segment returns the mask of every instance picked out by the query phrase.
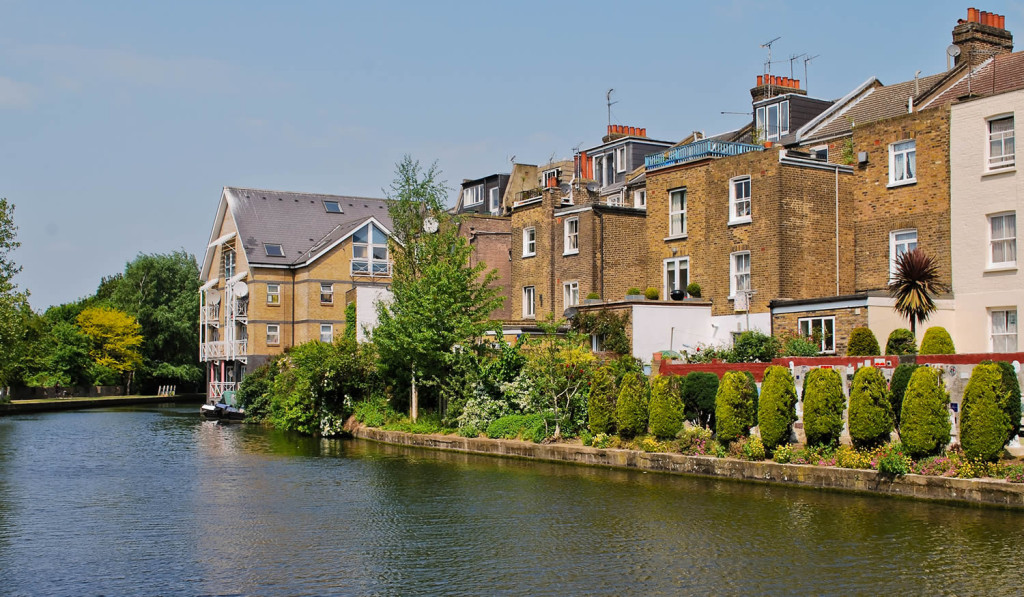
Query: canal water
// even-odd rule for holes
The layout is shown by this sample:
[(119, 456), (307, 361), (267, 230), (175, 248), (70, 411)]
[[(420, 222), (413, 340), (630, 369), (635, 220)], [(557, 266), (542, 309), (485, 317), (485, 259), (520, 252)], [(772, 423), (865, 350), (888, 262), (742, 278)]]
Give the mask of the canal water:
[(223, 426), (199, 421), (196, 407), (137, 407), (0, 418), (0, 595), (480, 595), (879, 594), (884, 593), (1017, 595), (1024, 590), (1024, 513), (770, 486), (452, 454), (348, 440), (316, 440), (249, 426)]

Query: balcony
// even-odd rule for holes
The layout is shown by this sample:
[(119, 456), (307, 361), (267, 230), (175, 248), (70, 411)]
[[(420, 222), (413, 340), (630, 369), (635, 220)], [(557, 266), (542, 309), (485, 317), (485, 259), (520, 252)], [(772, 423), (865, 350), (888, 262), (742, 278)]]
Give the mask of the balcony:
[(203, 324), (219, 327), (219, 304), (215, 304), (213, 305), (205, 305), (201, 307), (201, 320)]
[(356, 276), (387, 277), (391, 276), (391, 261), (360, 259), (353, 259), (351, 262), (351, 275)]
[(238, 319), (242, 319), (247, 318), (248, 306), (248, 301), (244, 299), (236, 299), (232, 304), (232, 314), (234, 318)]
[(649, 171), (675, 165), (711, 158), (718, 158), (735, 156), (755, 151), (763, 151), (763, 147), (759, 145), (706, 139), (678, 147), (672, 148), (666, 151), (646, 156), (645, 161), (645, 169)]
[(206, 342), (200, 344), (200, 361), (231, 360), (244, 360), (247, 355), (247, 338), (231, 341), (223, 340)]
[(208, 386), (208, 391), (207, 396), (208, 400), (219, 402), (225, 391), (237, 391), (237, 384), (234, 382), (210, 382)]

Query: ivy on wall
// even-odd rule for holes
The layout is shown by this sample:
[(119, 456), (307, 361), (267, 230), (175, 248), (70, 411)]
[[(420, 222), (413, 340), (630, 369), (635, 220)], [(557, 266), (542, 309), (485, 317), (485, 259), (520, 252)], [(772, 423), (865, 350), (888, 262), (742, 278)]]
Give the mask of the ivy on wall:
[(601, 336), (603, 350), (623, 355), (631, 354), (631, 344), (625, 328), (629, 325), (629, 312), (623, 312), (620, 316), (608, 310), (598, 310), (600, 311), (578, 313), (572, 320), (572, 327), (574, 331), (585, 334)]

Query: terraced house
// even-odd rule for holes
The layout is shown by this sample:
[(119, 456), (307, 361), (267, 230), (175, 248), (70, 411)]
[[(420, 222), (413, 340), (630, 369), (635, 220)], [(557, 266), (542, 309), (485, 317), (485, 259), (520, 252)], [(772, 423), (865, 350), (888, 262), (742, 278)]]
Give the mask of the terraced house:
[[(247, 369), (254, 368), (291, 346), (314, 340), (329, 342), (353, 325), (359, 338), (376, 322), (375, 302), (387, 298), (392, 266), (388, 246), (391, 224), (385, 201), (379, 199), (227, 187), (223, 188), (201, 271), (200, 358), (207, 365), (208, 399), (217, 400), (226, 390), (234, 390)], [(355, 317), (346, 318), (347, 306), (355, 305)]]

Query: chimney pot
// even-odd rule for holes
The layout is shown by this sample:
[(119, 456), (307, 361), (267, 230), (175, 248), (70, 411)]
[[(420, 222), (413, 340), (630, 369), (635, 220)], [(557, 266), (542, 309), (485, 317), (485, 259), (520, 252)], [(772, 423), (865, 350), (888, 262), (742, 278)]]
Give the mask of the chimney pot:
[(800, 88), (800, 81), (801, 80), (797, 79), (795, 80), (794, 81), (794, 87), (798, 89)]
[(1005, 30), (1005, 15), (1000, 15), (999, 18), (999, 28)]
[(978, 9), (972, 7), (968, 9), (968, 22), (978, 22)]
[(757, 78), (757, 86), (759, 86), (763, 85), (763, 75), (758, 75)]
[(646, 130), (645, 128), (641, 128), (640, 131), (640, 136), (642, 137), (646, 137)]

